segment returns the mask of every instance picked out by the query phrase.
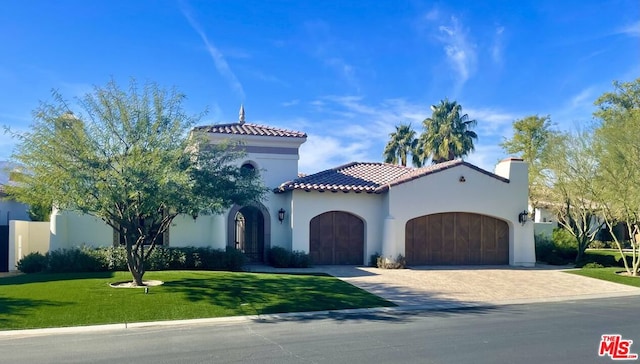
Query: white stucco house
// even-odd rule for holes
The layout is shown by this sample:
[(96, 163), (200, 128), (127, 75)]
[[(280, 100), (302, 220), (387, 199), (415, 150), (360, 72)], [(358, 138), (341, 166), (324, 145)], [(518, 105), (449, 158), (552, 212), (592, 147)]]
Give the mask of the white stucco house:
[[(306, 133), (245, 122), (242, 109), (239, 122), (197, 127), (192, 132), (205, 134), (213, 144), (229, 139), (242, 142), (247, 155), (238, 162), (240, 166), (259, 170), (264, 183), (272, 191), (263, 202), (250, 205), (230, 207), (224, 214), (209, 216), (178, 216), (161, 243), (169, 247), (192, 246), (209, 246), (215, 248), (236, 247), (242, 250), (252, 262), (263, 262), (270, 247), (279, 246), (287, 249), (309, 252), (314, 264), (366, 264), (374, 252), (394, 259), (399, 253), (406, 257), (408, 265), (499, 264), (519, 266), (534, 266), (535, 258), (532, 223), (522, 222), (522, 212), (527, 209), (527, 164), (519, 159), (504, 159), (490, 172), (461, 160), (452, 161), (421, 168), (412, 168), (382, 163), (369, 163), (354, 162), (306, 176), (298, 176), (299, 147), (308, 139)], [(96, 218), (65, 211), (54, 211), (50, 224), (50, 250), (81, 245), (105, 246), (119, 243), (119, 238), (111, 228)]]
[(10, 165), (6, 162), (0, 161), (0, 272), (9, 271), (9, 266), (8, 262), (9, 258), (9, 227), (10, 221), (31, 221), (28, 212), (29, 209), (27, 205), (16, 201), (8, 196), (5, 190), (5, 186), (13, 182), (10, 177)]

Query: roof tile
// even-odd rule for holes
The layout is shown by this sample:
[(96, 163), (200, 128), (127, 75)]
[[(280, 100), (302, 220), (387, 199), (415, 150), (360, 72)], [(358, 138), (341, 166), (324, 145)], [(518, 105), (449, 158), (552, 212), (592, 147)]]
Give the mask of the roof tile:
[(284, 137), (303, 138), (307, 137), (306, 133), (285, 129), (249, 123), (239, 123), (221, 124), (206, 126), (199, 126), (194, 128), (195, 131), (203, 131), (209, 133), (224, 134), (243, 135), (266, 136)]
[(392, 186), (398, 185), (421, 177), (460, 165), (465, 165), (480, 172), (504, 182), (509, 182), (508, 180), (461, 160), (455, 160), (418, 168), (413, 168), (384, 163), (367, 163), (355, 162), (295, 179), (284, 183), (274, 190), (279, 193), (293, 190), (342, 192), (354, 191), (358, 193), (362, 192), (371, 193), (382, 193), (386, 191)]

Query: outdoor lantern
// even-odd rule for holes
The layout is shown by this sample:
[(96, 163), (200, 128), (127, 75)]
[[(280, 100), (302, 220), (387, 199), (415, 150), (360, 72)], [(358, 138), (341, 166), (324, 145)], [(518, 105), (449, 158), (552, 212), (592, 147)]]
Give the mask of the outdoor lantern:
[(285, 217), (285, 211), (282, 207), (278, 212), (278, 220), (280, 221), (281, 225)]
[(527, 222), (528, 218), (528, 211), (524, 210), (523, 212), (519, 213), (518, 217), (518, 221), (523, 225)]

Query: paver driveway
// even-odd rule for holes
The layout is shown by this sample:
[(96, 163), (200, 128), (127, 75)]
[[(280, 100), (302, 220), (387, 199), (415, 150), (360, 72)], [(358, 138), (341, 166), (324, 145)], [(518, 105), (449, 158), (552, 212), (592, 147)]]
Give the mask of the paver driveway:
[(530, 268), (519, 268), (503, 266), (490, 266), (418, 267), (410, 269), (392, 270), (364, 267), (340, 266), (324, 266), (321, 270), (402, 306), (452, 304), (501, 304), (538, 302), (635, 295), (640, 295), (640, 288), (633, 287), (566, 273), (557, 268), (546, 267)]

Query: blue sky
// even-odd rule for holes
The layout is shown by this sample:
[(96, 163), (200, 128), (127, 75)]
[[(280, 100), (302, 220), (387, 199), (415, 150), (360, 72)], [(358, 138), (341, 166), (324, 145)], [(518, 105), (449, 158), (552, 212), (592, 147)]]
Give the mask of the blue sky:
[[(476, 150), (467, 160), (489, 170), (505, 155), (498, 144), (511, 134), (512, 120), (533, 114), (550, 115), (557, 128), (565, 130), (590, 121), (595, 98), (612, 88), (612, 80), (630, 81), (640, 77), (640, 4), (637, 0), (442, 1), (129, 1), (120, 0), (70, 1), (7, 0), (0, 2), (0, 124), (25, 131), (31, 123), (31, 111), (56, 88), (69, 100), (92, 90), (92, 85), (104, 85), (112, 78), (125, 87), (132, 76), (140, 82), (154, 81), (165, 87), (176, 87), (187, 95), (186, 109), (194, 114), (208, 109), (201, 125), (236, 121), (240, 104), (244, 103), (248, 122), (306, 131), (309, 139), (301, 149), (300, 172), (311, 173), (352, 161), (381, 161), (383, 148), (396, 124), (410, 122), (420, 133), (422, 120), (431, 114), (429, 106), (445, 98), (458, 101), (470, 118), (478, 120)], [(7, 134), (0, 134), (0, 160), (8, 158), (15, 143)]]

